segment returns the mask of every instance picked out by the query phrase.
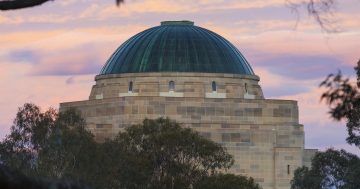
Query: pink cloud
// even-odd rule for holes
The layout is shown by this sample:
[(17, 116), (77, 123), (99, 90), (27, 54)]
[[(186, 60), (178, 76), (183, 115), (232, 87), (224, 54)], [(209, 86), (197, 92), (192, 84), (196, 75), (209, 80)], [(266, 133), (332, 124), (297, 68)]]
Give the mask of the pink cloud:
[[(4, 89), (0, 101), (0, 110), (1, 114), (0, 121), (0, 126), (3, 126), (0, 130), (9, 132), (10, 126), (18, 108), (27, 102), (31, 102), (41, 106), (43, 110), (44, 110), (51, 106), (57, 108), (60, 102), (82, 100), (87, 99), (93, 82), (94, 75), (89, 75), (77, 76), (73, 79), (74, 81), (70, 86), (65, 81), (70, 77), (64, 76), (29, 76), (27, 74), (31, 68), (30, 65), (26, 65), (19, 63), (6, 63), (2, 62), (1, 65), (2, 69), (9, 70), (8, 74), (0, 74), (0, 88)], [(0, 136), (5, 135), (2, 132)]]

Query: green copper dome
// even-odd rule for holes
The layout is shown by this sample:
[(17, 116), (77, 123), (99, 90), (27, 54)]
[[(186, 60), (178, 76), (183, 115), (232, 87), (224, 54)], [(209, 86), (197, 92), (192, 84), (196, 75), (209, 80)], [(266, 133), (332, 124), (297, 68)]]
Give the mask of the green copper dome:
[(187, 21), (165, 21), (159, 26), (151, 28), (137, 34), (129, 39), (118, 48), (109, 59), (101, 71), (100, 75), (109, 74), (131, 73), (148, 72), (193, 72), (216, 73), (221, 73), (244, 74), (253, 75), (254, 73), (247, 61), (234, 45), (216, 33), (200, 27), (194, 26), (193, 22)]

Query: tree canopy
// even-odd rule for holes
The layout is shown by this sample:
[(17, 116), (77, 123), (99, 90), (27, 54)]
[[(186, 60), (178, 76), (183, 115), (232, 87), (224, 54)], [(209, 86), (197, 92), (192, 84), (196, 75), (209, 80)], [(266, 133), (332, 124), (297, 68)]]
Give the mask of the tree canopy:
[(244, 176), (239, 175), (227, 174), (223, 174), (219, 173), (221, 174), (217, 174), (206, 177), (203, 177), (200, 181), (195, 184), (193, 188), (196, 189), (261, 189), (261, 188), (252, 178), (248, 178)]
[(86, 171), (88, 161), (96, 146), (93, 135), (85, 129), (85, 122), (80, 116), (80, 114), (73, 109), (59, 113), (55, 110), (51, 108), (45, 112), (41, 112), (39, 107), (33, 104), (26, 104), (18, 110), (11, 132), (0, 144), (0, 159), (1, 163), (13, 169), (21, 172), (28, 176), (42, 176), (52, 178), (64, 178), (81, 179), (79, 172)]
[[(359, 157), (343, 150), (328, 149), (326, 152), (318, 152), (312, 160), (312, 164), (311, 168), (303, 167), (297, 169), (294, 173), (294, 177), (291, 183), (293, 189), (353, 189), (360, 188), (360, 181), (357, 176), (360, 175), (360, 161)], [(351, 82), (349, 78), (344, 78), (340, 71), (336, 74), (329, 74), (327, 78), (319, 85), (327, 90), (320, 97), (328, 104), (330, 108), (329, 114), (336, 120), (346, 119), (347, 123), (346, 124), (348, 135), (346, 140), (348, 144), (354, 145), (360, 148), (360, 93), (359, 89), (360, 85), (360, 60), (359, 60), (355, 69), (357, 76), (357, 83), (356, 85)]]
[[(250, 187), (258, 189), (258, 185), (250, 178), (228, 174), (224, 175), (220, 173), (231, 167), (233, 163), (233, 159), (222, 146), (203, 137), (189, 128), (183, 128), (177, 123), (168, 119), (162, 118), (154, 120), (145, 119), (142, 124), (130, 126), (113, 138), (101, 143), (96, 142), (94, 136), (85, 128), (86, 122), (74, 108), (60, 113), (53, 109), (42, 112), (39, 107), (33, 104), (26, 104), (20, 107), (10, 132), (0, 144), (0, 174), (7, 175), (7, 169), (1, 169), (6, 166), (19, 173), (16, 178), (36, 185), (57, 183), (57, 179), (71, 181), (75, 183), (84, 183), (94, 188), (110, 189), (115, 188), (186, 188), (199, 186), (220, 184), (226, 186), (238, 185), (245, 188)], [(212, 178), (216, 178), (216, 183), (211, 183)], [(50, 183), (43, 179), (50, 179)]]
[[(141, 157), (146, 160), (140, 164), (144, 165), (139, 172), (144, 171), (149, 173), (146, 179), (150, 181), (150, 188), (187, 188), (192, 185), (201, 178), (215, 172), (220, 169), (228, 169), (233, 163), (233, 157), (227, 153), (225, 149), (218, 144), (202, 137), (196, 132), (188, 128), (183, 128), (178, 124), (168, 119), (159, 118), (155, 120), (144, 119), (143, 124), (128, 127), (125, 132), (120, 133), (114, 140), (118, 145), (126, 147), (125, 151), (133, 157)], [(144, 167), (149, 169), (145, 171)], [(126, 171), (122, 174), (126, 175)]]
[(298, 168), (294, 173), (294, 177), (291, 183), (291, 188), (294, 189), (356, 189), (360, 188), (360, 181), (357, 176), (360, 175), (360, 159), (355, 155), (347, 152), (343, 150), (337, 151), (339, 150), (329, 149), (324, 152), (318, 152), (315, 156), (312, 161), (312, 165), (310, 169), (306, 167)]
[(330, 106), (330, 112), (331, 117), (337, 120), (346, 119), (347, 122), (346, 125), (348, 133), (348, 136), (346, 140), (349, 144), (353, 144), (360, 148), (360, 93), (359, 89), (360, 85), (360, 60), (359, 60), (355, 69), (357, 76), (357, 85), (352, 84), (348, 78), (344, 78), (340, 72), (336, 74), (331, 74), (319, 85), (328, 89), (323, 94), (321, 98)]

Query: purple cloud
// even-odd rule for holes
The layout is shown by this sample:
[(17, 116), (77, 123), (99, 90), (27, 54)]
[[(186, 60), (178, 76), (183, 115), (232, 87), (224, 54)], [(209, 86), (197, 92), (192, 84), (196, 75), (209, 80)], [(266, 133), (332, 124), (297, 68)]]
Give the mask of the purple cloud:
[(262, 85), (262, 89), (265, 97), (267, 98), (271, 98), (285, 96), (289, 96), (307, 92), (311, 89), (310, 88), (309, 86), (299, 86), (291, 85), (283, 86), (269, 87), (265, 85)]
[(15, 51), (11, 51), (7, 56), (7, 57), (10, 61), (11, 62), (19, 62), (26, 61), (30, 63), (34, 63), (35, 64), (38, 60), (39, 57), (38, 56), (36, 52), (29, 50), (13, 50)]
[(74, 83), (75, 82), (74, 77), (68, 77), (70, 78), (66, 79), (65, 83), (69, 85)]
[(313, 124), (307, 123), (304, 127), (306, 136), (305, 141), (305, 146), (312, 148), (322, 149), (326, 149), (332, 147), (337, 148), (335, 149), (343, 148), (349, 151), (358, 155), (360, 155), (360, 150), (357, 148), (348, 144), (346, 144), (347, 133), (345, 123), (335, 122), (328, 124), (324, 126), (319, 126), (318, 122)]
[(38, 49), (34, 50), (24, 49), (11, 51), (4, 57), (10, 62), (20, 62), (25, 61), (31, 64), (32, 66), (29, 73), (31, 75), (70, 75), (95, 74), (99, 73), (106, 60), (107, 53), (102, 49), (101, 45), (98, 46), (89, 44), (85, 44), (80, 46), (69, 49), (62, 49), (47, 51), (43, 49)]
[(335, 57), (319, 55), (278, 55), (274, 58), (269, 58), (265, 60), (261, 60), (252, 64), (260, 67), (264, 67), (269, 70), (276, 74), (288, 77), (290, 78), (303, 80), (321, 78), (325, 78), (328, 74), (336, 72), (340, 69), (343, 73), (347, 75), (353, 75), (353, 67), (342, 64), (342, 62)]

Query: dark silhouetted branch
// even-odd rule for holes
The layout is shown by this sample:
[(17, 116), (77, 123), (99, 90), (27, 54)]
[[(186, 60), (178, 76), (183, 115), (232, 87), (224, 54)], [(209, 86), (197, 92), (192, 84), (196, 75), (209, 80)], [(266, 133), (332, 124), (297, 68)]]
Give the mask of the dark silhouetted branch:
[(116, 2), (117, 6), (118, 6), (125, 1), (123, 0), (116, 0)]
[[(52, 0), (0, 0), (0, 10), (4, 11), (7, 10), (14, 10), (19, 9), (32, 7), (37, 6), (49, 1), (54, 1)], [(121, 3), (124, 3), (124, 0), (116, 0), (116, 3), (118, 7)]]
[(6, 0), (4, 1), (0, 1), (0, 10), (10, 10), (26, 8), (40, 5), (51, 0)]
[(300, 0), (302, 1), (296, 0), (286, 0), (286, 2), (287, 6), (291, 8), (291, 10), (299, 16), (299, 9), (305, 8), (304, 9), (306, 10), (310, 17), (312, 17), (319, 25), (322, 29), (324, 31), (328, 33), (334, 33), (338, 32), (337, 28), (335, 26), (335, 19), (334, 12), (336, 8), (336, 0)]

